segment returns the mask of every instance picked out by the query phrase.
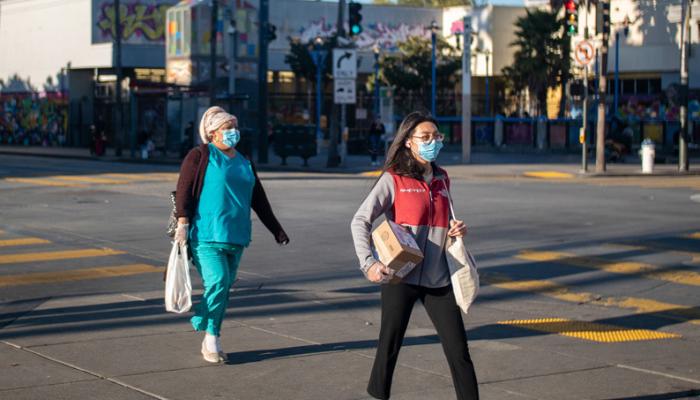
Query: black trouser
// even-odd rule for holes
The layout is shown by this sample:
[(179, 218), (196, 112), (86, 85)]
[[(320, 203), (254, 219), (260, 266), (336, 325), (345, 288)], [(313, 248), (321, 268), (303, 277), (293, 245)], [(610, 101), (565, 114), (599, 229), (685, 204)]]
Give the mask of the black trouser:
[(436, 329), (449, 365), (458, 400), (477, 400), (479, 397), (476, 377), (469, 353), (466, 336), (460, 310), (456, 304), (451, 286), (439, 288), (429, 288), (404, 284), (384, 284), (381, 288), (381, 302), (382, 310), (380, 336), (374, 364), (367, 390), (369, 394), (378, 399), (389, 399), (393, 374), (414, 303), (420, 299)]

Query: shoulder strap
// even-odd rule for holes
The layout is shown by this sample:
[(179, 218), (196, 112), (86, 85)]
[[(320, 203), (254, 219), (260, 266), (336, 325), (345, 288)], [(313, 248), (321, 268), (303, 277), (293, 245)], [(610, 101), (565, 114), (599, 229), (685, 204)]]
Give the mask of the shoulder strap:
[(446, 188), (448, 187), (447, 186), (445, 183), (445, 189), (447, 193), (448, 197), (449, 204), (450, 208), (450, 213), (453, 220), (456, 220), (456, 217), (454, 212), (453, 203), (451, 196), (450, 190)]

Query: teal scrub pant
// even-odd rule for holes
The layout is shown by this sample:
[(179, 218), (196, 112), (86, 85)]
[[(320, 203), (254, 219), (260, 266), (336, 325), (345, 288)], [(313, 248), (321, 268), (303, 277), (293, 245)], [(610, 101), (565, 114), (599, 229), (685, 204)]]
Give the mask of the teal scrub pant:
[(195, 307), (195, 314), (191, 319), (192, 325), (196, 331), (205, 331), (214, 336), (219, 336), (222, 322), (226, 312), (229, 296), (229, 290), (236, 278), (238, 267), (244, 248), (238, 245), (201, 242), (192, 242), (190, 247), (195, 265), (202, 279), (204, 288), (203, 298)]

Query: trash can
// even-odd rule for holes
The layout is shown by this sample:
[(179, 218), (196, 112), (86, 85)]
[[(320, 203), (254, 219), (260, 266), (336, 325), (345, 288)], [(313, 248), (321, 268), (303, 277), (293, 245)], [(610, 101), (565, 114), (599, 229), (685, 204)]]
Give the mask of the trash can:
[(642, 164), (642, 173), (649, 174), (653, 172), (654, 165), (655, 151), (655, 144), (652, 140), (647, 138), (642, 142), (641, 146), (640, 153)]

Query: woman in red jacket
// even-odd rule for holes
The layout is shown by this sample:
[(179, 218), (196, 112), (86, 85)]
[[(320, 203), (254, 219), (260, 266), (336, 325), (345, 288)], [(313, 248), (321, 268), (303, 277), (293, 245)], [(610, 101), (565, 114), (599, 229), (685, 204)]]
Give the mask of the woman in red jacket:
[[(443, 137), (438, 131), (437, 122), (429, 115), (415, 111), (404, 118), (389, 150), (383, 173), (352, 219), (352, 234), (361, 269), (369, 281), (381, 284), (381, 323), (378, 347), (367, 390), (369, 394), (378, 399), (389, 399), (393, 373), (414, 303), (421, 300), (436, 329), (448, 361), (458, 399), (463, 400), (475, 400), (479, 398), (475, 372), (469, 353), (462, 317), (453, 293), (445, 253), (446, 236), (464, 236), (467, 229), (462, 221), (449, 220), (449, 192), (450, 182), (446, 172), (434, 163), (442, 146)], [(370, 237), (373, 222), (381, 215), (411, 231), (424, 255), (423, 260), (397, 284), (388, 284), (393, 272), (375, 258), (371, 250)]]

